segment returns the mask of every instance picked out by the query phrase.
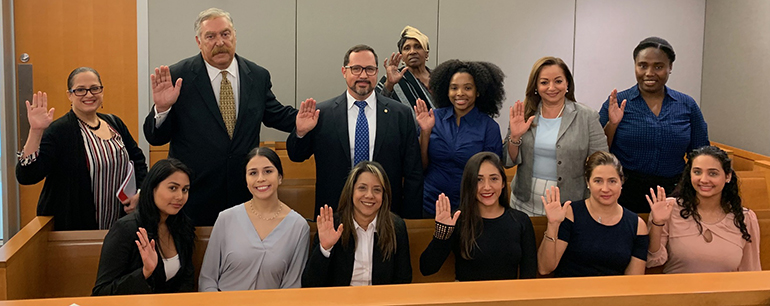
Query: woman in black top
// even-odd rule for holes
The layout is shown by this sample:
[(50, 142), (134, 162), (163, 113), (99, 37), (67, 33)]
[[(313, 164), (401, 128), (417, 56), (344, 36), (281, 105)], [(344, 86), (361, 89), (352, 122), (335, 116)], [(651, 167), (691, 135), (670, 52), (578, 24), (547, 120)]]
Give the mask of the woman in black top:
[(180, 212), (188, 198), (191, 170), (176, 159), (159, 160), (152, 168), (142, 186), (145, 191), (140, 194), (137, 211), (120, 219), (112, 226), (103, 243), (96, 282), (92, 292), (93, 295), (109, 295), (184, 292), (194, 291), (194, 269), (192, 258), (195, 236), (195, 230), (187, 216)]
[(566, 201), (562, 207), (558, 186), (546, 192), (547, 198), (541, 197), (545, 209), (548, 222), (542, 243), (538, 252), (539, 272), (544, 275), (552, 272), (558, 277), (644, 274), (649, 240), (647, 227), (643, 220), (634, 213), (618, 204), (623, 178), (622, 166), (615, 156), (608, 152), (598, 151), (589, 156), (585, 163), (584, 175), (590, 192), (590, 198), (574, 202)]
[(130, 174), (135, 176), (137, 188), (141, 184), (148, 170), (143, 153), (134, 140), (125, 124), (116, 115), (97, 113), (103, 104), (104, 88), (97, 70), (87, 67), (80, 67), (71, 72), (67, 81), (67, 96), (71, 103), (71, 110), (54, 121), (54, 108), (48, 109), (46, 93), (39, 92), (33, 96), (32, 103), (27, 102), (27, 115), (30, 127), (27, 140), (23, 148), (18, 154), (18, 162), (16, 166), (16, 178), (21, 185), (35, 184), (46, 179), (37, 206), (37, 216), (54, 216), (54, 230), (84, 230), (107, 229), (122, 216), (135, 210), (138, 194), (130, 198), (119, 199), (116, 194), (125, 178)]
[(420, 270), (423, 275), (432, 275), (440, 269), (450, 252), (454, 252), (456, 279), (462, 281), (534, 278), (537, 272), (536, 246), (533, 227), (529, 217), (522, 212), (508, 207), (509, 192), (505, 173), (498, 156), (490, 152), (480, 152), (471, 157), (465, 166), (461, 186), (460, 210), (452, 214), (449, 199), (442, 193), (436, 203), (436, 229), (433, 239), (420, 257)]

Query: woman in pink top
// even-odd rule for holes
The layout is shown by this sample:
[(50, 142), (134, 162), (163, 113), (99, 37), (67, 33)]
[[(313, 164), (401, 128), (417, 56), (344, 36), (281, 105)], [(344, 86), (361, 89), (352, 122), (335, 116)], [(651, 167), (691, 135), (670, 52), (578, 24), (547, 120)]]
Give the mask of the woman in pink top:
[(737, 176), (731, 165), (731, 160), (723, 150), (713, 146), (706, 146), (694, 151), (690, 154), (680, 182), (674, 192), (677, 198), (666, 198), (665, 190), (658, 185), (657, 195), (653, 189), (647, 199), (652, 211), (649, 218), (650, 240), (647, 263), (648, 268), (665, 264), (663, 273), (725, 272), (732, 271), (761, 271), (759, 251), (760, 236), (757, 216), (752, 210), (742, 207)]

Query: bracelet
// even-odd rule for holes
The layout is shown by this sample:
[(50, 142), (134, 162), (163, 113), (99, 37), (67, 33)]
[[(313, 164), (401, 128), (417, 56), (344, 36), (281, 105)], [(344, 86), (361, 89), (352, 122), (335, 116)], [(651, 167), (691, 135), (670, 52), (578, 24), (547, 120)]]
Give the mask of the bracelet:
[(654, 219), (650, 219), (650, 223), (654, 225), (655, 226), (656, 226), (660, 227), (665, 226), (665, 222), (664, 224), (658, 224), (654, 222)]
[(556, 239), (547, 235), (548, 234), (544, 232), (544, 239), (552, 242), (556, 242)]
[(441, 240), (446, 240), (450, 238), (452, 234), (455, 227), (456, 226), (452, 226), (436, 222), (434, 234), (434, 238)]
[(522, 140), (520, 137), (517, 141), (513, 141), (510, 136), (509, 134), (506, 138), (506, 141), (511, 144), (515, 146), (519, 146), (522, 144)]

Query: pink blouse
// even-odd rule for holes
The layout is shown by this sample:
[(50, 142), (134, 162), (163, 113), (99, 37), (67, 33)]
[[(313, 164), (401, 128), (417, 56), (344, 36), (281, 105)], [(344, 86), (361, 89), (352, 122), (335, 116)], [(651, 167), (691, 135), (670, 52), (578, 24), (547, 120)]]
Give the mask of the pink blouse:
[[(734, 225), (734, 213), (729, 213), (721, 221), (711, 224), (701, 222), (703, 233), (711, 231), (712, 241), (708, 242), (699, 231), (696, 223), (692, 217), (682, 218), (680, 214), (681, 206), (675, 205), (670, 219), (662, 228), (659, 250), (654, 253), (648, 252), (647, 267), (653, 267), (665, 264), (663, 272), (668, 273), (726, 272), (735, 271), (761, 271), (759, 245), (760, 236), (758, 220), (756, 215), (751, 209), (743, 208), (747, 230), (751, 237), (749, 242), (742, 238), (740, 230)], [(649, 227), (655, 226), (649, 223)]]

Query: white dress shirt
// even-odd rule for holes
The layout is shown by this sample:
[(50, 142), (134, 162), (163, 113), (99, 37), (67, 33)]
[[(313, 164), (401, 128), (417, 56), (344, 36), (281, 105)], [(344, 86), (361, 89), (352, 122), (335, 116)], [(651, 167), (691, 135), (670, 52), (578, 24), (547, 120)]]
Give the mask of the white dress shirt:
[[(368, 160), (372, 161), (376, 132), (376, 108), (377, 102), (374, 90), (365, 100), (367, 104), (364, 111), (369, 127), (369, 156)], [(350, 149), (351, 165), (355, 166), (354, 162), (355, 154), (355, 133), (357, 120), (359, 111), (359, 107), (354, 104), (355, 100), (350, 93), (346, 91), (348, 112), (348, 130)]]
[[(228, 72), (228, 79), (232, 87), (235, 104), (236, 118), (237, 118), (239, 111), (239, 82), (238, 65), (237, 61), (234, 57), (229, 67), (224, 70)], [(214, 93), (217, 104), (219, 106), (222, 77), (221, 70), (204, 61)], [(167, 117), (171, 107), (164, 112), (158, 113), (157, 109), (154, 105), (155, 117), (155, 127), (159, 128)]]
[[(375, 217), (373, 221), (368, 225), (367, 230), (363, 228), (353, 219), (357, 237), (355, 241), (356, 244), (353, 271), (350, 286), (367, 286), (372, 285), (372, 270), (374, 245), (374, 236), (376, 232), (376, 227), (377, 217)], [(320, 247), (321, 253), (327, 258), (329, 258), (333, 247), (326, 251), (323, 247)]]

